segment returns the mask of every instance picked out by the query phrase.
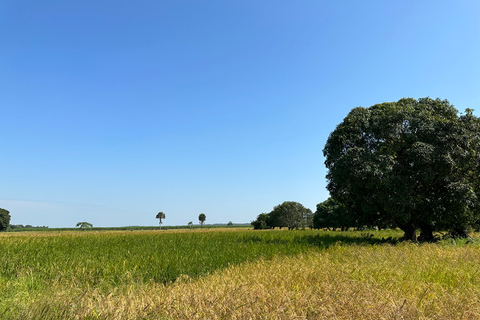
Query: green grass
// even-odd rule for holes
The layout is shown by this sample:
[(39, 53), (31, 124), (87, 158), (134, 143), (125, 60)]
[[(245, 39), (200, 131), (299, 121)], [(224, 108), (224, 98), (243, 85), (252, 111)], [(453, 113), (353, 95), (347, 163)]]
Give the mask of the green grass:
[[(261, 231), (245, 230), (200, 232), (193, 230), (174, 232), (143, 231), (127, 232), (98, 232), (92, 231), (31, 233), (31, 234), (4, 233), (0, 239), (0, 314), (1, 318), (18, 318), (30, 309), (35, 301), (65, 291), (67, 296), (82, 297), (85, 292), (94, 292), (101, 296), (107, 296), (120, 288), (140, 287), (154, 283), (170, 285), (178, 278), (186, 277), (193, 279), (242, 263), (317, 252), (329, 252), (332, 247), (337, 254), (331, 259), (338, 259), (353, 267), (352, 277), (361, 281), (364, 276), (361, 269), (355, 269), (355, 251), (340, 249), (354, 247), (363, 248), (378, 247), (380, 251), (389, 250), (394, 253), (396, 244), (403, 233), (397, 231), (343, 232), (329, 232), (313, 230), (283, 231)], [(419, 261), (425, 271), (425, 279), (435, 281), (434, 277), (448, 281), (447, 276), (443, 270), (435, 270), (436, 262), (430, 264)], [(452, 250), (467, 245), (461, 241), (445, 241), (434, 245), (442, 250)], [(468, 244), (478, 249), (478, 243)]]
[(58, 284), (84, 288), (94, 287), (105, 291), (125, 283), (151, 281), (165, 283), (172, 282), (182, 274), (192, 277), (197, 277), (231, 265), (262, 258), (268, 259), (276, 255), (291, 255), (301, 253), (313, 247), (325, 247), (337, 242), (351, 243), (356, 242), (374, 243), (377, 239), (366, 239), (359, 233), (323, 232), (306, 230), (297, 232), (279, 231), (189, 232), (178, 233), (140, 232), (107, 233), (86, 231), (48, 236), (40, 234), (21, 236), (10, 235), (0, 238), (0, 284), (8, 285), (10, 289), (0, 291), (0, 300), (23, 285), (26, 291), (41, 291)]
[(173, 281), (181, 274), (196, 277), (226, 266), (260, 258), (270, 258), (275, 255), (296, 254), (304, 251), (311, 246), (324, 246), (334, 242), (352, 238), (347, 237), (319, 236), (318, 231), (290, 232), (241, 231), (233, 232), (137, 233), (109, 233), (79, 232), (72, 234), (60, 234), (52, 236), (10, 236), (1, 238), (0, 247), (0, 281), (15, 281), (28, 278), (33, 288), (47, 287), (55, 283), (65, 282), (78, 287), (92, 287), (107, 288), (131, 281), (143, 282), (150, 281), (167, 283)]

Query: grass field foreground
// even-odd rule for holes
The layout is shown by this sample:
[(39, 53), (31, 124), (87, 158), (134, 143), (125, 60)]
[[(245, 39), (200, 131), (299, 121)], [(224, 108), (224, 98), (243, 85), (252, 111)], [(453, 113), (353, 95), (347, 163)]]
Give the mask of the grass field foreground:
[[(134, 270), (146, 268), (138, 264), (136, 268), (130, 262), (120, 263), (119, 273), (127, 271), (127, 275), (109, 280), (106, 270), (114, 270), (113, 266), (125, 257), (123, 251), (110, 256), (91, 244), (84, 246), (90, 249), (92, 256), (77, 251), (78, 261), (70, 261), (71, 257), (57, 257), (58, 270), (43, 265), (53, 257), (47, 255), (44, 262), (27, 259), (29, 266), (17, 267), (17, 272), (2, 273), (1, 286), (6, 289), (2, 294), (1, 314), (4, 318), (55, 319), (306, 319), (480, 319), (480, 304), (478, 300), (480, 291), (480, 252), (478, 244), (390, 244), (377, 240), (388, 233), (376, 233), (377, 238), (364, 238), (358, 233), (334, 233), (314, 231), (278, 232), (215, 232), (173, 237), (178, 242), (185, 241), (186, 247), (203, 248), (197, 241), (203, 240), (215, 249), (204, 253), (212, 258), (216, 256), (227, 257), (226, 261), (234, 256), (241, 257), (218, 266), (220, 259), (208, 264), (211, 269), (183, 269), (189, 263), (179, 264), (176, 277), (172, 281), (154, 280), (148, 272), (142, 276)], [(106, 234), (97, 239), (95, 235), (72, 235), (69, 243), (64, 235), (57, 237), (38, 237), (58, 252), (61, 243), (67, 246), (77, 241), (83, 243), (108, 241), (119, 243), (133, 241), (129, 235), (114, 235), (110, 239)], [(170, 262), (175, 251), (180, 252), (181, 245), (170, 241), (166, 234), (140, 234), (139, 247), (150, 248), (146, 243), (162, 241), (169, 248)], [(105, 266), (101, 273), (86, 262), (95, 255)], [(7, 251), (12, 257), (22, 251), (15, 252), (13, 243), (6, 244), (2, 238), (2, 255)], [(230, 256), (229, 252), (235, 252), (244, 245), (250, 254), (242, 258), (241, 252)], [(67, 271), (69, 265), (77, 272), (85, 268), (84, 274), (76, 278)], [(33, 238), (25, 237), (31, 242), (23, 243), (23, 247), (40, 245)], [(225, 247), (212, 245), (219, 241), (225, 242)], [(122, 250), (110, 243), (111, 250)], [(188, 250), (180, 256), (194, 254)], [(60, 239), (51, 243), (44, 239)], [(194, 242), (186, 241), (190, 236)]]

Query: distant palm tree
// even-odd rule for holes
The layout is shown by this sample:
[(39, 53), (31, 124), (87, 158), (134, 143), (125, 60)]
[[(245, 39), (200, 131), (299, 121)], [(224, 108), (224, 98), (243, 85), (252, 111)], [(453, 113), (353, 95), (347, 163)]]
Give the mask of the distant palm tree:
[(206, 215), (203, 213), (201, 213), (198, 218), (201, 225), (203, 228), (203, 225), (206, 219)]
[(165, 214), (163, 212), (159, 212), (156, 216), (157, 219), (159, 219), (160, 230), (161, 228), (161, 226), (163, 222), (162, 223), (162, 219), (165, 219)]

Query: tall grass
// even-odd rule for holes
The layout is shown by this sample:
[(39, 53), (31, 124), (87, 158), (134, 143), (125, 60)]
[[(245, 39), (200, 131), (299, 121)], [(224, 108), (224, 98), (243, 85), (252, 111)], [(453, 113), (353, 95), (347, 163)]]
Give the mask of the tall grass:
[(102, 289), (130, 282), (146, 282), (151, 281), (165, 283), (174, 281), (179, 275), (184, 274), (194, 277), (206, 274), (216, 269), (223, 268), (229, 265), (260, 258), (270, 258), (275, 255), (294, 254), (304, 250), (309, 244), (298, 240), (298, 234), (285, 232), (255, 233), (251, 232), (217, 232), (153, 233), (149, 232), (135, 233), (103, 233), (81, 232), (51, 236), (17, 236), (3, 237), (0, 242), (0, 279), (11, 281), (26, 278), (35, 287), (49, 286), (55, 283), (66, 283), (76, 287), (96, 287)]
[[(34, 233), (30, 235), (9, 234), (0, 238), (0, 316), (5, 319), (36, 318), (63, 319), (67, 318), (120, 319), (237, 318), (292, 319), (296, 317), (309, 318), (371, 318), (400, 319), (435, 318), (442, 319), (480, 316), (478, 303), (480, 254), (479, 246), (446, 243), (421, 245), (395, 243), (400, 234), (396, 232), (373, 232), (374, 236), (356, 233), (309, 231), (229, 231), (168, 233), (164, 232), (83, 232), (51, 234)], [(447, 312), (441, 308), (447, 308), (457, 311)], [(394, 240), (381, 240), (391, 236)]]

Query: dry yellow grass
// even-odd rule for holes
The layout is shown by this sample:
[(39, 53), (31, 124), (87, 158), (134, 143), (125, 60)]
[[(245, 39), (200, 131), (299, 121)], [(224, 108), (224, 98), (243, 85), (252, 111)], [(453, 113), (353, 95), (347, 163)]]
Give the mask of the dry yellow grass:
[(51, 318), (100, 319), (480, 319), (480, 250), (477, 245), (459, 247), (432, 244), (418, 245), (405, 243), (395, 246), (345, 246), (337, 245), (323, 251), (316, 250), (294, 257), (279, 257), (268, 261), (262, 260), (231, 267), (196, 280), (183, 277), (168, 286), (154, 283), (134, 284), (118, 288), (107, 294), (92, 290), (77, 293), (73, 287), (53, 291), (51, 296), (38, 297), (25, 318), (41, 318), (47, 316)]

